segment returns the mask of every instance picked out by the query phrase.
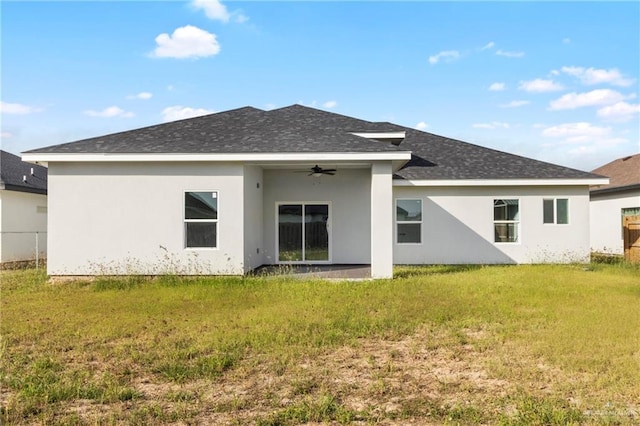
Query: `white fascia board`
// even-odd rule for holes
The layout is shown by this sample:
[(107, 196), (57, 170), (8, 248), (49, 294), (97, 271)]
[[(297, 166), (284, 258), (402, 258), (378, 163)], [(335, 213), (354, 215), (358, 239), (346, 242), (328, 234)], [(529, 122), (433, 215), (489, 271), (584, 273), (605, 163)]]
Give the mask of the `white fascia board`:
[(22, 153), (22, 161), (43, 164), (58, 162), (279, 162), (302, 161), (318, 162), (327, 161), (335, 162), (344, 161), (377, 161), (381, 160), (402, 161), (408, 161), (411, 157), (411, 151), (397, 151), (399, 152), (341, 153), (255, 153), (201, 154), (168, 154), (158, 153), (150, 154), (128, 153), (107, 154), (85, 153), (70, 154), (66, 153)]
[(489, 179), (485, 180), (479, 179), (441, 180), (401, 180), (397, 179), (393, 180), (393, 186), (419, 186), (442, 187), (460, 187), (499, 186), (503, 187), (508, 186), (563, 186), (586, 185), (600, 185), (608, 183), (609, 178), (593, 178), (591, 179), (503, 179)]
[(403, 139), (407, 136), (405, 131), (399, 131), (397, 132), (352, 132), (353, 135), (366, 138), (373, 139)]

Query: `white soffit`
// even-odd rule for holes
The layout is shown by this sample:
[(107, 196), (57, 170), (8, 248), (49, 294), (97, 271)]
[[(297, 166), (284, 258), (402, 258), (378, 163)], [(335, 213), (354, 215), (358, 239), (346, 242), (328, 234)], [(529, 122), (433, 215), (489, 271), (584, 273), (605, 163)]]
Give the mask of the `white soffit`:
[(393, 186), (414, 186), (447, 187), (459, 187), (464, 186), (468, 187), (491, 186), (557, 186), (590, 185), (599, 185), (608, 183), (609, 178), (594, 178), (590, 179), (485, 179), (471, 179), (449, 180), (404, 180), (394, 179)]
[(405, 131), (398, 131), (396, 132), (352, 132), (351, 134), (361, 137), (364, 137), (370, 139), (374, 139), (378, 140), (383, 139), (403, 139), (407, 136)]
[(281, 163), (291, 161), (321, 162), (326, 161), (332, 162), (349, 161), (382, 161), (386, 160), (406, 162), (411, 159), (411, 151), (399, 151), (395, 152), (321, 153), (317, 152), (305, 153), (243, 153), (191, 154), (174, 154), (152, 153), (148, 154), (136, 153), (76, 153), (72, 154), (62, 153), (22, 153), (22, 160), (27, 162), (47, 164), (57, 162), (270, 162)]

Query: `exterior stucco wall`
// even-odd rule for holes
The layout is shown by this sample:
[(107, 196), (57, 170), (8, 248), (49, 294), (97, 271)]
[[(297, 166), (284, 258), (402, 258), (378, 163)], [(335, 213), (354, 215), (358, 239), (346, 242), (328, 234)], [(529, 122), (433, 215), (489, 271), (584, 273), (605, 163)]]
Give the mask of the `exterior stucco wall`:
[(244, 166), (244, 271), (248, 272), (262, 265), (263, 261), (263, 175), (262, 167), (251, 166)]
[(0, 190), (0, 262), (31, 260), (36, 259), (36, 245), (39, 258), (46, 257), (47, 249), (47, 195), (5, 190)]
[(312, 177), (302, 173), (296, 173), (292, 170), (282, 170), (264, 169), (264, 264), (276, 264), (276, 202), (328, 202), (330, 206), (331, 262), (337, 264), (368, 264), (371, 260), (371, 241), (370, 237), (371, 219), (371, 174), (370, 169), (350, 169), (342, 168), (333, 176)]
[(637, 190), (624, 193), (614, 193), (595, 195), (591, 197), (590, 207), (591, 215), (591, 249), (595, 251), (614, 254), (623, 254), (622, 218), (621, 213), (623, 208), (640, 208), (640, 191)]
[[(589, 199), (587, 186), (540, 187), (394, 187), (394, 201), (399, 198), (421, 199), (423, 204), (422, 239), (421, 244), (397, 244), (395, 218), (394, 223), (394, 264), (502, 264), (589, 261)], [(518, 199), (520, 215), (519, 241), (515, 243), (494, 243), (493, 203), (494, 199)], [(569, 225), (543, 224), (543, 198), (569, 198)]]
[(391, 164), (387, 162), (372, 163), (371, 176), (371, 228), (370, 232), (371, 236), (371, 276), (374, 278), (393, 278), (393, 232), (394, 216), (392, 174)]
[[(191, 274), (242, 274), (244, 270), (243, 231), (243, 166), (199, 163), (49, 163), (49, 245), (48, 274), (57, 275), (127, 274), (133, 273), (152, 274), (172, 273)], [(214, 249), (184, 249), (184, 191), (218, 191), (218, 247)]]

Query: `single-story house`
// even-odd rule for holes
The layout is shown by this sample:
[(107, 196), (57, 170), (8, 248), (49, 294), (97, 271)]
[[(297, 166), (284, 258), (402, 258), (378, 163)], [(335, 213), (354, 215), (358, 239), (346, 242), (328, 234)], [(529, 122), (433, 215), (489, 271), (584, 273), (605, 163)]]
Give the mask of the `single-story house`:
[(623, 221), (624, 217), (636, 216), (640, 217), (640, 154), (634, 154), (617, 159), (594, 170), (593, 173), (606, 176), (610, 178), (609, 184), (593, 185), (590, 190), (591, 238), (591, 247), (593, 251), (612, 254), (623, 254)]
[(372, 277), (392, 277), (394, 264), (504, 264), (575, 261), (589, 261), (589, 186), (608, 183), (602, 176), (517, 156), (386, 122), (372, 122), (298, 105), (266, 111), (249, 107), (23, 152), (23, 160), (49, 165), (49, 248), (48, 271), (50, 275), (125, 274), (131, 273), (244, 274), (264, 264), (370, 264)]
[(26, 261), (46, 257), (47, 241), (47, 168), (21, 161), (19, 156), (0, 150), (0, 263)]

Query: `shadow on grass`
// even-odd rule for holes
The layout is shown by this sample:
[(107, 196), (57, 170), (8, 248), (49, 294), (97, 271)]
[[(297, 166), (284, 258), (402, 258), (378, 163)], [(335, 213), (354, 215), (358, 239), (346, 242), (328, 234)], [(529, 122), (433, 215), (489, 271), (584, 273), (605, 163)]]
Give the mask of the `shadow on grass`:
[(414, 266), (407, 265), (401, 266), (397, 266), (394, 272), (394, 278), (406, 278), (418, 276), (433, 275), (448, 274), (465, 272), (477, 270), (487, 267), (486, 265), (468, 264), (464, 265), (436, 265)]

